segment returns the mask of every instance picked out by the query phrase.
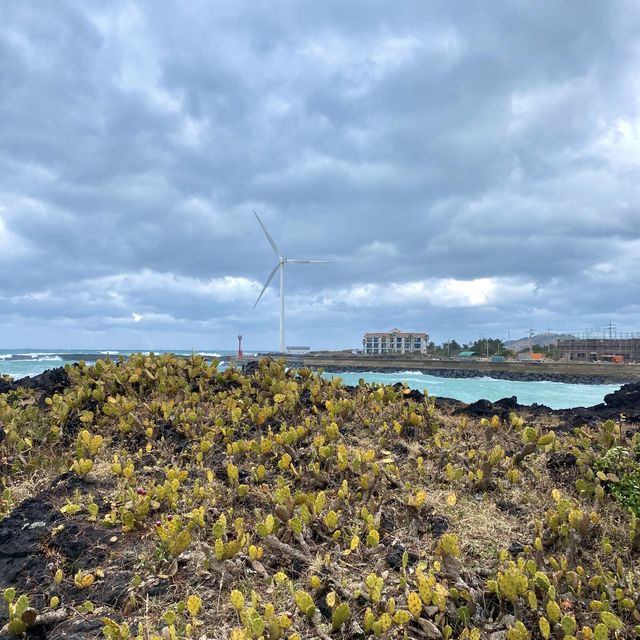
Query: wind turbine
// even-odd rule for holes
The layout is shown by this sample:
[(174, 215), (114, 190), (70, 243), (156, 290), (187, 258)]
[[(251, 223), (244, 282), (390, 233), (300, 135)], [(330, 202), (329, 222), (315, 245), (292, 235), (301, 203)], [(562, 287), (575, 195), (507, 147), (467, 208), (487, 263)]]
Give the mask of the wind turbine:
[(284, 276), (285, 268), (285, 264), (289, 263), (310, 264), (326, 264), (330, 261), (318, 260), (309, 260), (293, 259), (283, 256), (279, 248), (271, 236), (263, 223), (257, 213), (253, 211), (265, 235), (278, 259), (277, 263), (269, 275), (260, 294), (255, 302), (254, 307), (256, 307), (277, 271), (280, 269), (280, 352), (285, 354), (285, 288), (284, 290), (285, 280)]

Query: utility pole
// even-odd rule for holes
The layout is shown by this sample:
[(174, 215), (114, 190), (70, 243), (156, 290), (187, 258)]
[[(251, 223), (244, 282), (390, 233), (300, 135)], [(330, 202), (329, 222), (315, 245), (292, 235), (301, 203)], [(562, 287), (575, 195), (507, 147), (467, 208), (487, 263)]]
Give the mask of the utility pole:
[(489, 341), (488, 336), (485, 340), (486, 344), (486, 354), (487, 360), (489, 357)]
[(532, 340), (534, 332), (534, 328), (530, 328), (529, 333), (529, 350), (530, 356), (533, 352), (532, 351)]

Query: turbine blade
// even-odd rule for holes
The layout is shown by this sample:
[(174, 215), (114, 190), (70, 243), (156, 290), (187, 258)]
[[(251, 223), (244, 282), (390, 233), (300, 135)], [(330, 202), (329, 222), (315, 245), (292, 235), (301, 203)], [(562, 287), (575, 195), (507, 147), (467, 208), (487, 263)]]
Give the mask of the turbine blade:
[(255, 308), (266, 290), (278, 269), (281, 265), (279, 261), (271, 272), (266, 281), (263, 288), (254, 305), (254, 309)]
[(280, 257), (282, 255), (277, 245), (269, 233), (254, 209), (254, 213), (268, 240), (277, 256)]
[(291, 263), (316, 264), (326, 264), (333, 263), (332, 261), (320, 260), (309, 260), (293, 259), (289, 259), (287, 258), (286, 262)]

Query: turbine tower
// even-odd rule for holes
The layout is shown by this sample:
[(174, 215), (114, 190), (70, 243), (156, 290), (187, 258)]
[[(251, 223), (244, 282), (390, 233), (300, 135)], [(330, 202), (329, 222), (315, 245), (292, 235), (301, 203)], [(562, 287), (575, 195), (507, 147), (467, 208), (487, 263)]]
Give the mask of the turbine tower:
[(310, 264), (326, 264), (330, 261), (291, 259), (283, 256), (280, 250), (256, 212), (253, 211), (265, 235), (278, 259), (277, 263), (269, 275), (260, 294), (255, 302), (254, 307), (256, 307), (277, 271), (280, 269), (280, 353), (285, 353), (285, 279), (284, 275), (285, 269), (285, 264), (289, 263)]

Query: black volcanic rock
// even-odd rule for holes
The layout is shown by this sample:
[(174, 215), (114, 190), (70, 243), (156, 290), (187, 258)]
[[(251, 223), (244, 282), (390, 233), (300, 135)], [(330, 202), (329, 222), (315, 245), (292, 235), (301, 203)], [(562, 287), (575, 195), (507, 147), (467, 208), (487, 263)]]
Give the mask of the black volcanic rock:
[(525, 513), (525, 509), (522, 507), (510, 501), (506, 500), (500, 500), (496, 502), (496, 506), (500, 511), (508, 513), (514, 516), (520, 516)]
[(517, 410), (520, 406), (517, 401), (517, 396), (513, 396), (508, 398), (503, 398), (497, 401), (495, 405), (507, 410), (513, 411)]
[(47, 370), (40, 374), (31, 377), (29, 376), (10, 382), (4, 380), (0, 380), (0, 394), (16, 390), (22, 388), (41, 391), (46, 395), (52, 395), (60, 392), (69, 386), (70, 382), (69, 376), (64, 367), (55, 368)]
[(640, 410), (640, 383), (624, 384), (619, 390), (613, 393), (605, 395), (604, 402), (608, 408), (622, 409), (630, 411), (636, 411)]
[[(406, 548), (400, 544), (394, 544), (389, 549), (385, 558), (388, 566), (394, 569), (399, 570), (402, 566), (402, 558)], [(414, 553), (408, 550), (408, 566), (414, 565), (420, 558)]]
[(41, 581), (46, 572), (47, 558), (40, 552), (43, 542), (48, 539), (52, 528), (64, 520), (64, 515), (53, 505), (50, 492), (45, 492), (24, 501), (0, 522), (0, 590), (19, 584), (25, 591)]
[(449, 529), (449, 521), (447, 517), (439, 515), (433, 514), (427, 518), (428, 524), (432, 534), (434, 537), (439, 538)]
[(482, 418), (490, 418), (496, 415), (504, 421), (508, 420), (511, 413), (525, 410), (530, 411), (532, 410), (539, 414), (548, 414), (551, 410), (547, 407), (543, 405), (526, 406), (518, 404), (516, 395), (508, 398), (504, 398), (494, 402), (484, 399), (479, 400), (466, 406), (463, 402), (459, 407), (455, 408), (452, 412)]
[[(625, 416), (628, 423), (635, 423), (640, 422), (640, 383), (629, 383), (624, 385), (618, 390), (605, 396), (603, 403), (587, 407), (576, 407), (568, 409), (552, 409), (544, 405), (537, 404), (527, 405), (520, 405), (517, 401), (517, 397), (506, 398), (493, 402), (484, 399), (468, 404), (448, 398), (437, 397), (436, 402), (437, 407), (454, 415), (460, 414), (478, 418), (490, 418), (494, 415), (498, 415), (502, 420), (508, 420), (511, 412), (522, 413), (529, 416), (542, 416), (555, 415), (565, 420), (556, 429), (560, 431), (571, 431), (575, 428), (584, 425), (593, 425), (608, 419), (619, 420), (621, 415)], [(585, 381), (578, 379), (577, 383)]]
[(569, 452), (553, 452), (548, 459), (546, 465), (549, 470), (556, 470), (576, 466), (577, 462), (577, 459), (575, 455)]
[(246, 376), (252, 375), (256, 373), (259, 369), (260, 365), (258, 361), (253, 360), (243, 364), (242, 369), (242, 373)]
[(469, 404), (460, 411), (466, 414), (473, 416), (491, 418), (494, 414), (494, 407), (493, 403), (485, 399), (481, 399), (477, 401)]

